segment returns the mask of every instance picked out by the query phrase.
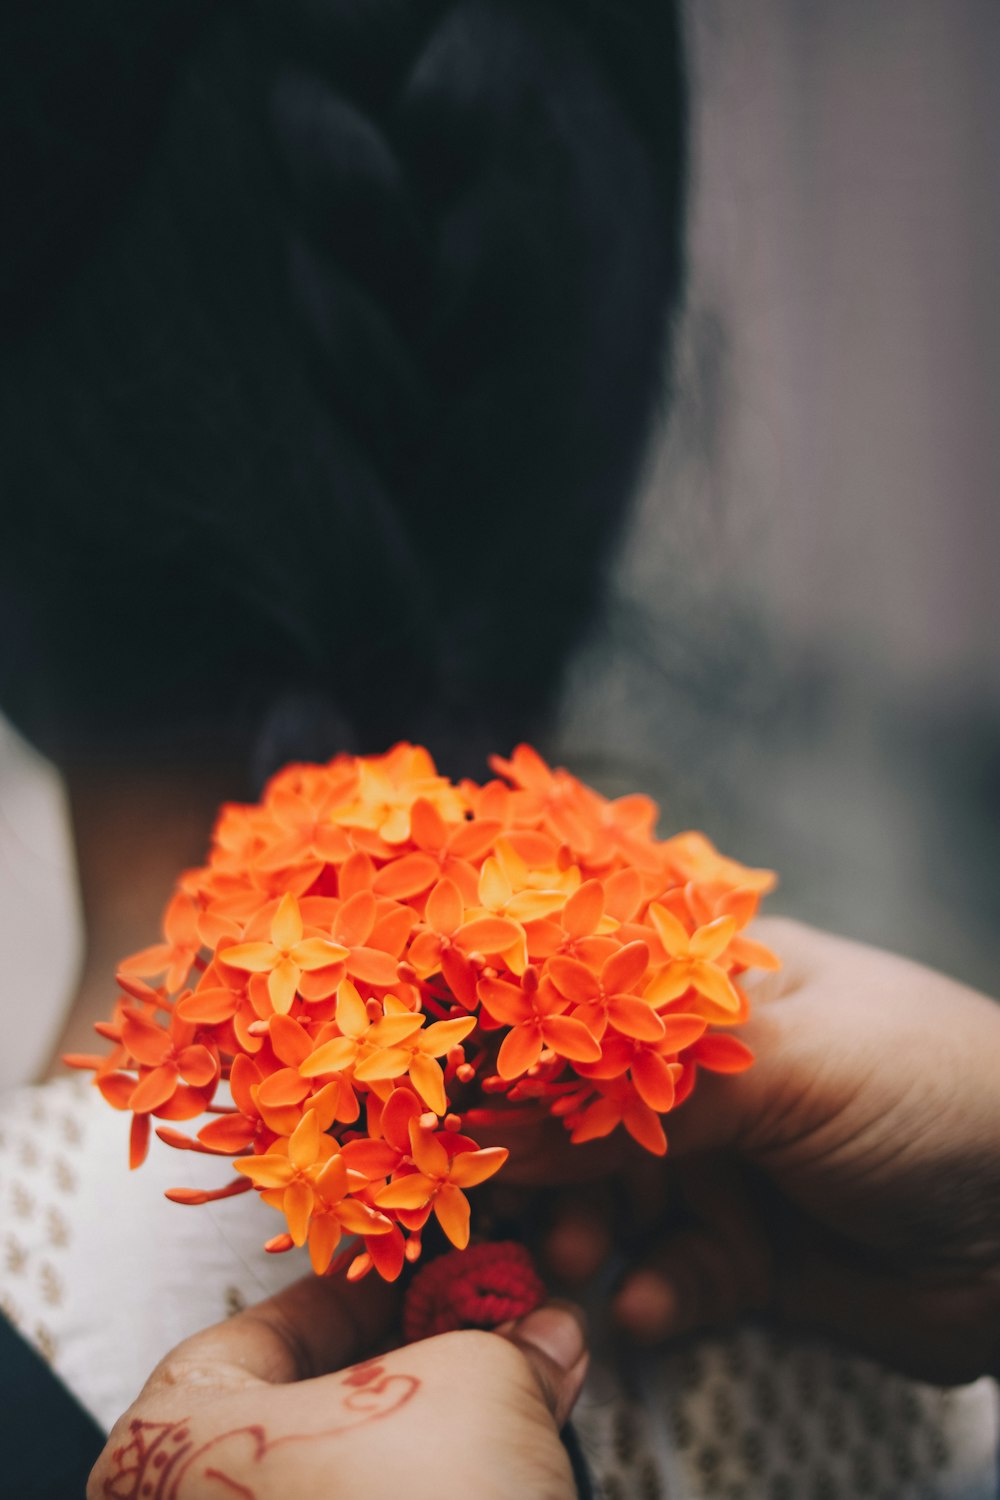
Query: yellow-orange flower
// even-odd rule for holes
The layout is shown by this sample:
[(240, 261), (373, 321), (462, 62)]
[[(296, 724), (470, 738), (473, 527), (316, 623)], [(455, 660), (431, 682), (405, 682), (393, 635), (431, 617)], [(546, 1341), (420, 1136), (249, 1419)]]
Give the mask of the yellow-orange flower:
[(282, 897), (271, 923), (270, 942), (253, 942), (225, 948), (219, 955), (222, 962), (245, 972), (266, 974), (268, 993), (275, 1012), (285, 1015), (292, 1007), (303, 972), (332, 968), (348, 958), (348, 950), (330, 939), (317, 935), (306, 938), (296, 896), (289, 892)]
[(462, 1149), (450, 1155), (446, 1148), (447, 1138), (423, 1129), (417, 1120), (410, 1123), (411, 1151), (416, 1170), (398, 1177), (376, 1193), (375, 1200), (380, 1208), (421, 1209), (429, 1205), (446, 1235), (459, 1250), (468, 1245), (470, 1229), (470, 1206), (462, 1189), (476, 1186), (495, 1174), (510, 1155), (506, 1148)]

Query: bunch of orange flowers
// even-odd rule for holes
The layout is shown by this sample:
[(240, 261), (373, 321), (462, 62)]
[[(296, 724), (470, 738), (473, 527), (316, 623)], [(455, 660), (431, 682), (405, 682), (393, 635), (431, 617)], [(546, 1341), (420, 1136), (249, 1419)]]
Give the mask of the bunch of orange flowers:
[[(724, 858), (700, 832), (655, 838), (656, 805), (642, 794), (608, 800), (525, 745), (490, 763), (498, 777), (483, 785), (444, 779), (422, 747), (403, 743), (377, 757), (338, 756), (327, 765), (292, 765), (272, 778), (259, 805), (225, 805), (218, 817), (206, 866), (182, 874), (163, 918), (163, 941), (123, 961), (114, 1016), (96, 1030), (114, 1044), (109, 1056), (73, 1055), (67, 1062), (91, 1070), (107, 1103), (131, 1114), (131, 1166), (145, 1160), (152, 1126), (169, 1146), (232, 1158), (235, 1176), (216, 1191), (171, 1190), (175, 1202), (194, 1204), (255, 1189), (288, 1225), (265, 1246), (273, 1252), (307, 1244), (314, 1270), (327, 1272), (346, 1233), (350, 1278), (376, 1270), (390, 1281), (421, 1254), (421, 1233), (431, 1214), (458, 1249), (469, 1243), (469, 1189), (495, 1175), (510, 1154), (504, 1146), (480, 1146), (475, 1135), (557, 1117), (577, 1144), (610, 1134), (620, 1125), (652, 1153), (667, 1150), (662, 1118), (692, 1091), (698, 1070), (740, 1072), (753, 1057), (732, 1031), (749, 1013), (739, 976), (749, 968), (777, 968), (775, 955), (743, 933), (774, 876)], [(209, 1114), (194, 1136), (174, 1126)]]

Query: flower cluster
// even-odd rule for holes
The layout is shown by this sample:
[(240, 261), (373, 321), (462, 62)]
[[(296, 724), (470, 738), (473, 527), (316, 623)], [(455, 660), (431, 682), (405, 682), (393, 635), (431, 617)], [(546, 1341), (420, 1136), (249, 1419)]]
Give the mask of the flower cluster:
[[(606, 1135), (620, 1125), (652, 1153), (667, 1149), (661, 1117), (689, 1095), (699, 1068), (731, 1073), (749, 1066), (752, 1054), (731, 1032), (749, 1012), (738, 978), (748, 967), (777, 968), (775, 956), (743, 933), (774, 877), (722, 857), (699, 832), (655, 839), (656, 805), (641, 794), (608, 800), (524, 745), (491, 763), (497, 777), (484, 785), (441, 778), (425, 749), (402, 743), (380, 757), (339, 756), (327, 765), (292, 765), (271, 780), (259, 805), (222, 807), (206, 866), (182, 874), (164, 917), (163, 940), (122, 963), (115, 1014), (96, 1029), (114, 1045), (108, 1056), (75, 1055), (66, 1061), (91, 1070), (107, 1103), (132, 1114), (131, 1165), (144, 1160), (152, 1127), (169, 1146), (233, 1158), (234, 1176), (215, 1192), (172, 1189), (176, 1202), (197, 1203), (254, 1189), (288, 1224), (266, 1247), (274, 1252), (306, 1244), (316, 1272), (328, 1270), (344, 1234), (360, 1237), (349, 1253), (352, 1278), (375, 1268), (389, 1280), (420, 1255), (422, 1229), (432, 1213), (458, 1249), (469, 1242), (468, 1189), (495, 1175), (509, 1155), (504, 1146), (481, 1146), (472, 1133), (555, 1116), (578, 1143)], [(174, 1128), (207, 1112), (211, 1119), (192, 1135)]]

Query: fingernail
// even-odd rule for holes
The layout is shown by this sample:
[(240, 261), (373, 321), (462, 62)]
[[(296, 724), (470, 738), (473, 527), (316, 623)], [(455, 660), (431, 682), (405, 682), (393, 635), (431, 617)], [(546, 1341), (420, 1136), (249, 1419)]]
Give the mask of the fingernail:
[(577, 1365), (586, 1349), (584, 1314), (575, 1304), (560, 1301), (547, 1303), (528, 1314), (515, 1326), (516, 1337), (538, 1349), (564, 1371), (569, 1372)]

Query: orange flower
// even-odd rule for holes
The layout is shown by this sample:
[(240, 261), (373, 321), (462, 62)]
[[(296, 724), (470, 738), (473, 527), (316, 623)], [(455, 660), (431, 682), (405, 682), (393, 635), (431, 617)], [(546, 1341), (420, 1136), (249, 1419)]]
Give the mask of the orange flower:
[(621, 1123), (637, 1143), (655, 1155), (664, 1155), (667, 1149), (667, 1140), (659, 1114), (636, 1091), (626, 1080), (619, 1078), (601, 1083), (597, 1098), (571, 1115), (567, 1115), (567, 1123), (572, 1127), (570, 1140), (576, 1145), (607, 1136)]
[(502, 827), (498, 822), (447, 822), (433, 802), (422, 796), (413, 803), (410, 815), (410, 837), (415, 847), (412, 852), (402, 853), (381, 868), (372, 880), (375, 893), (401, 900), (409, 900), (425, 891), (440, 878), (450, 878), (458, 885), (466, 902), (470, 904), (475, 900), (478, 880), (478, 867)]
[(478, 1185), (496, 1173), (510, 1156), (506, 1148), (478, 1149), (447, 1134), (436, 1134), (422, 1128), (418, 1121), (410, 1121), (411, 1151), (416, 1170), (399, 1176), (375, 1194), (375, 1200), (379, 1207), (402, 1209), (420, 1209), (430, 1205), (445, 1234), (458, 1249), (466, 1248), (470, 1235), (470, 1206), (462, 1189)]
[(338, 989), (337, 1023), (342, 1035), (320, 1045), (300, 1066), (304, 1079), (350, 1069), (356, 1082), (374, 1084), (406, 1076), (429, 1107), (442, 1116), (447, 1110), (443, 1073), (436, 1059), (460, 1044), (477, 1024), (472, 1016), (435, 1023), (423, 1030), (424, 1017), (394, 1003), (391, 996), (379, 1007), (378, 1002), (371, 1002), (374, 1018), (354, 985), (346, 979)]
[(504, 953), (523, 941), (523, 930), (520, 925), (502, 916), (475, 916), (466, 921), (464, 900), (458, 886), (448, 878), (442, 878), (428, 896), (423, 929), (415, 937), (408, 955), (409, 963), (421, 978), (441, 972), (458, 1000), (469, 1010), (476, 1006), (476, 968), (470, 956), (475, 953)]
[[(421, 1233), (432, 1212), (456, 1245), (469, 1240), (468, 1188), (494, 1174), (507, 1155), (501, 1147), (484, 1152), (462, 1130), (462, 1120), (560, 1118), (576, 1142), (606, 1134), (620, 1125), (654, 1154), (666, 1149), (663, 1117), (694, 1088), (700, 1071), (735, 1072), (751, 1064), (750, 1052), (729, 1030), (744, 1021), (750, 1005), (737, 980), (747, 968), (774, 968), (775, 956), (745, 933), (773, 876), (729, 861), (697, 832), (656, 839), (656, 805), (641, 795), (609, 800), (523, 745), (492, 763), (502, 780), (451, 784), (420, 746), (401, 743), (379, 757), (338, 756), (326, 765), (291, 765), (271, 779), (259, 806), (226, 805), (217, 819), (206, 865), (182, 873), (164, 919), (164, 941), (130, 958), (120, 980), (125, 996), (97, 1030), (112, 1045), (106, 1056), (76, 1054), (112, 1107), (131, 1113), (130, 1162), (145, 1157), (153, 1119), (178, 1122), (213, 1109), (193, 1137), (162, 1122), (156, 1132), (169, 1147), (238, 1158), (233, 1181), (217, 1190), (171, 1189), (173, 1200), (193, 1205), (254, 1188), (290, 1225), (266, 1244), (274, 1253), (306, 1243), (315, 1269), (326, 1271), (345, 1232), (363, 1237), (346, 1274), (394, 1277), (421, 1254)], [(164, 980), (152, 990), (140, 975)]]
[(736, 920), (730, 916), (720, 917), (689, 934), (679, 919), (662, 904), (651, 903), (648, 915), (669, 958), (668, 962), (654, 977), (646, 992), (646, 999), (657, 1009), (678, 998), (690, 987), (724, 1012), (737, 1013), (740, 1008), (740, 998), (725, 969), (715, 962), (726, 950), (736, 930)]
[(494, 1019), (511, 1027), (502, 1043), (497, 1059), (497, 1072), (502, 1079), (515, 1079), (535, 1065), (546, 1047), (563, 1057), (582, 1063), (598, 1061), (601, 1054), (600, 1046), (582, 1021), (563, 1015), (569, 1004), (553, 986), (541, 987), (533, 971), (528, 970), (523, 988), (502, 980), (484, 979), (479, 983), (479, 995), (484, 1007)]
[[(355, 981), (381, 987), (394, 985), (397, 978), (397, 962), (391, 953), (374, 945), (383, 938), (375, 933), (379, 917), (379, 904), (372, 890), (357, 889), (340, 901), (309, 898), (303, 903), (309, 911), (321, 906), (328, 916), (332, 942), (346, 950), (342, 969), (338, 967), (337, 985), (345, 972)], [(322, 971), (322, 983), (317, 984), (315, 974), (303, 981), (304, 999), (323, 998), (332, 992), (327, 971)], [(412, 921), (403, 929), (404, 943)]]
[(283, 1211), (293, 1243), (300, 1247), (309, 1240), (311, 1260), (318, 1273), (325, 1271), (343, 1231), (371, 1234), (387, 1233), (393, 1228), (390, 1221), (366, 1205), (348, 1197), (351, 1176), (334, 1141), (320, 1130), (317, 1114), (311, 1110), (305, 1114), (288, 1141), (281, 1141), (264, 1154), (236, 1160), (233, 1165), (261, 1191), (263, 1199)]
[(374, 830), (390, 846), (403, 844), (409, 839), (412, 808), (418, 797), (428, 801), (450, 822), (461, 822), (465, 817), (465, 804), (459, 793), (446, 778), (438, 776), (432, 760), (425, 749), (403, 743), (398, 745), (384, 756), (363, 759), (358, 762), (358, 782), (356, 795), (333, 810), (331, 816), (337, 822), (349, 827)]
[[(169, 1030), (160, 1027), (146, 1015), (126, 1006), (121, 1040), (140, 1067), (140, 1078), (129, 1098), (128, 1107), (138, 1114), (164, 1113), (184, 1083), (191, 1092), (184, 1092), (178, 1104), (181, 1110), (196, 1114), (206, 1107), (211, 1091), (219, 1074), (219, 1061), (206, 1046), (195, 1041), (196, 1028), (175, 1019)], [(173, 1111), (171, 1118), (184, 1118), (184, 1113)]]
[(688, 1014), (670, 1014), (662, 1019), (663, 1030), (659, 1038), (652, 1040), (612, 1033), (605, 1037), (599, 1062), (580, 1064), (578, 1071), (585, 1077), (604, 1080), (618, 1077), (628, 1071), (639, 1097), (658, 1114), (668, 1111), (674, 1106), (676, 1073), (672, 1065), (677, 1056), (701, 1037), (708, 1023), (702, 1016)]
[(628, 1036), (655, 1041), (664, 1035), (663, 1023), (647, 998), (630, 993), (649, 967), (649, 950), (643, 942), (633, 942), (612, 953), (602, 965), (599, 975), (578, 960), (557, 956), (551, 959), (546, 967), (546, 975), (561, 995), (578, 1007), (575, 1014), (598, 1041), (602, 1038), (609, 1023), (620, 1032)]
[(319, 936), (305, 938), (298, 902), (290, 891), (282, 897), (271, 923), (271, 941), (248, 943), (227, 948), (219, 954), (222, 962), (245, 972), (267, 974), (268, 993), (275, 1012), (285, 1015), (291, 1009), (303, 973), (338, 965), (349, 956), (347, 950), (330, 939)]

